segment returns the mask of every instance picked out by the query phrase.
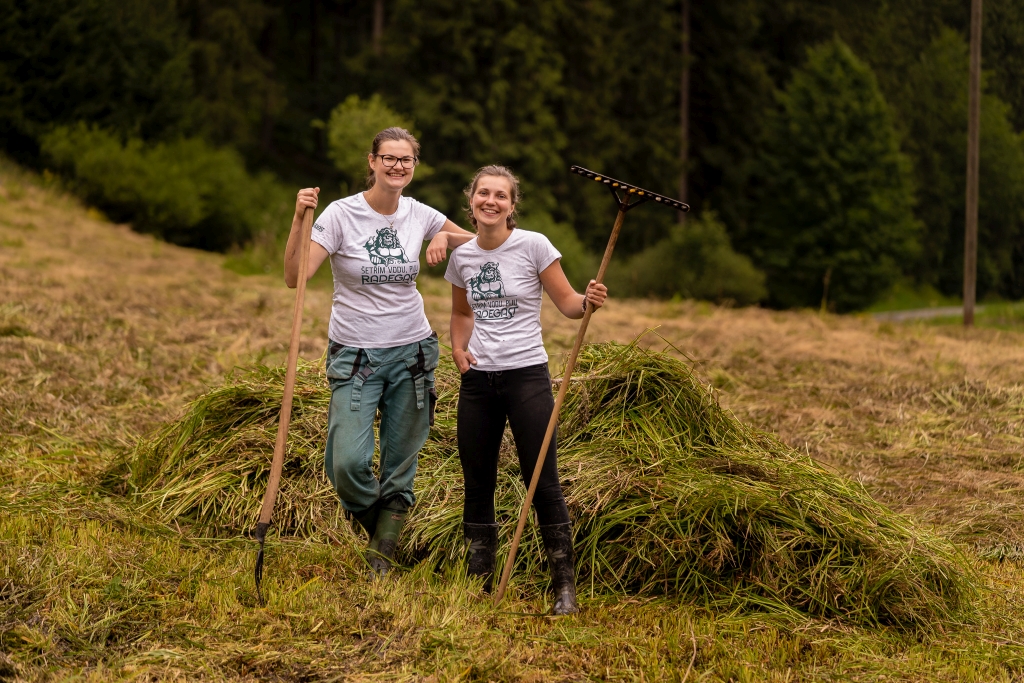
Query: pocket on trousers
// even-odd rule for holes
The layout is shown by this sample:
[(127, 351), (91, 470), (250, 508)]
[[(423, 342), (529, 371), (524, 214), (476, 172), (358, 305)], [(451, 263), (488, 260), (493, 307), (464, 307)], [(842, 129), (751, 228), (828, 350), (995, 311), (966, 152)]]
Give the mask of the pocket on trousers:
[(326, 374), (332, 389), (336, 386), (349, 382), (359, 370), (359, 363), (361, 359), (364, 364), (367, 360), (362, 357), (361, 349), (345, 346), (331, 341), (329, 348), (329, 352), (326, 364)]

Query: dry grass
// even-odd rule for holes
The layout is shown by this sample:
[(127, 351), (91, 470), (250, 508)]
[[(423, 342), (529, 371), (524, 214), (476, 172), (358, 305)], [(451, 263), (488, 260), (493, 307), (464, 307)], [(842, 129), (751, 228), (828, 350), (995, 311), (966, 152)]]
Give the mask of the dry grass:
[[(765, 433), (749, 429), (719, 407), (711, 388), (698, 381), (689, 365), (664, 354), (625, 344), (586, 344), (562, 414), (559, 461), (570, 514), (575, 521), (578, 576), (590, 595), (668, 595), (727, 611), (736, 610), (813, 615), (851, 624), (885, 624), (912, 630), (931, 630), (970, 615), (977, 579), (952, 548), (870, 498), (863, 488), (826, 470)], [(213, 535), (239, 535), (251, 530), (268, 477), (284, 380), (282, 370), (257, 367), (194, 401), (181, 419), (171, 423), (119, 459), (103, 478), (107, 489), (131, 495), (142, 510), (167, 524), (185, 524)], [(458, 465), (455, 415), (459, 380), (454, 363), (446, 358), (437, 371), (437, 420), (422, 454), (415, 489), (418, 502), (403, 544), (404, 560), (446, 568), (461, 561), (461, 472)], [(290, 447), (284, 463), (285, 481), (274, 515), (279, 533), (350, 544), (337, 502), (323, 472), (323, 432), (330, 398), (321, 364), (300, 365)], [(516, 457), (507, 447), (501, 461), (496, 503), (504, 541), (510, 539), (524, 491)], [(530, 533), (517, 572), (530, 590), (544, 589), (540, 542)]]
[[(699, 363), (699, 372), (741, 420), (776, 432), (783, 441), (861, 482), (880, 500), (1001, 563), (974, 555), (971, 561), (984, 578), (977, 622), (918, 637), (813, 618), (730, 615), (665, 598), (588, 598), (579, 617), (551, 620), (515, 614), (545, 610), (545, 596), (524, 590), (495, 613), (458, 574), (435, 574), (424, 564), (393, 582), (367, 583), (351, 544), (284, 541), (274, 547), (267, 570), (271, 603), (255, 609), (251, 588), (252, 544), (242, 539), (213, 540), (152, 518), (122, 499), (97, 492), (96, 479), (119, 451), (180, 414), (186, 402), (221, 382), (232, 366), (281, 362), (293, 295), (270, 277), (240, 277), (222, 269), (220, 257), (171, 247), (106, 222), (40, 181), (4, 164), (0, 169), (0, 604), (0, 680), (661, 680), (718, 681), (916, 680), (1009, 681), (1024, 678), (1021, 548), (1021, 414), (1024, 335), (1014, 330), (964, 332), (956, 327), (879, 324), (864, 318), (717, 308), (701, 304), (613, 301), (592, 322), (590, 339), (628, 341), (650, 326)], [(302, 355), (309, 361), (322, 356), (330, 293), (315, 287), (308, 295)], [(447, 328), (448, 293), (443, 282), (425, 281), (428, 314), (439, 332)], [(546, 342), (554, 353), (569, 348), (576, 324), (555, 318), (545, 310)]]

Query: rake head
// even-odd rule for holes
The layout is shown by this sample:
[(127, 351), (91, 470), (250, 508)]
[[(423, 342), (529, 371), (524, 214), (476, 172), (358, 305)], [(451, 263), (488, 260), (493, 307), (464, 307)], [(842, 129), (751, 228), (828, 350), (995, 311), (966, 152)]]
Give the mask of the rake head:
[(681, 211), (687, 212), (691, 209), (688, 204), (650, 191), (573, 164), (570, 171), (598, 182), (608, 187), (619, 206), (620, 210), (625, 211), (647, 201), (652, 201), (669, 206)]

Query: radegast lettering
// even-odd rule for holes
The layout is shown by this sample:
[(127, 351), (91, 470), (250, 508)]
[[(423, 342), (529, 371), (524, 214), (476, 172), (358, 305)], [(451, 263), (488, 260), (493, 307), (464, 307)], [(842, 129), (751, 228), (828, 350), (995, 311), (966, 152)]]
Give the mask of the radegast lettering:
[(420, 266), (416, 263), (401, 264), (368, 266), (361, 267), (361, 284), (366, 285), (397, 284), (406, 284), (415, 283)]
[(510, 298), (491, 299), (484, 301), (477, 301), (471, 304), (476, 320), (480, 321), (495, 320), (507, 320), (513, 318), (519, 306), (517, 298), (509, 297)]

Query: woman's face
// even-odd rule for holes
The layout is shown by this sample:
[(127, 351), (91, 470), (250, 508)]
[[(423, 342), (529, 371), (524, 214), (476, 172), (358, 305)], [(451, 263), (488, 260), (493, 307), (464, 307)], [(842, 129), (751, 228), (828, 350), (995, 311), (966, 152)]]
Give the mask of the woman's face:
[(377, 155), (370, 154), (368, 160), (377, 184), (384, 188), (399, 192), (405, 188), (413, 179), (415, 163), (409, 161), (414, 158), (414, 152), (411, 144), (403, 139), (398, 141), (386, 141), (381, 143)]
[(512, 192), (510, 180), (500, 176), (483, 176), (478, 179), (471, 201), (471, 209), (479, 227), (489, 228), (506, 225), (506, 220), (515, 207), (511, 200)]

